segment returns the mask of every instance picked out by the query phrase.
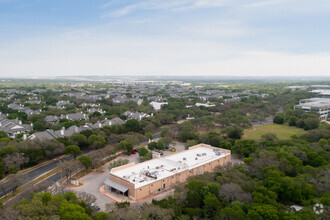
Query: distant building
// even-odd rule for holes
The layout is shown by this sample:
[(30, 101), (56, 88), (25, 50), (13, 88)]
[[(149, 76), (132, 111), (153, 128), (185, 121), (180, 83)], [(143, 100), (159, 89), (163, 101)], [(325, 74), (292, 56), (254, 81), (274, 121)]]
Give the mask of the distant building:
[(294, 109), (301, 109), (307, 112), (312, 112), (312, 111), (316, 112), (320, 115), (320, 119), (323, 120), (327, 120), (330, 110), (330, 99), (328, 98), (312, 98), (308, 99), (304, 99), (300, 100), (299, 105), (294, 106)]
[(134, 119), (138, 120), (142, 120), (144, 118), (149, 117), (151, 116), (147, 114), (142, 112), (141, 113), (139, 112), (133, 112), (127, 111), (123, 113), (123, 115), (127, 116), (127, 120)]
[(316, 94), (320, 97), (325, 98), (330, 98), (330, 91), (329, 89), (327, 90), (324, 89), (320, 90), (313, 90), (310, 92)]
[(309, 88), (309, 86), (289, 86), (284, 89), (286, 89), (293, 90), (291, 91), (300, 90), (305, 90)]
[(147, 197), (151, 195), (173, 187), (178, 184), (187, 182), (188, 177), (208, 172), (214, 171), (217, 166), (221, 166), (230, 161), (231, 157), (231, 151), (225, 149), (217, 148), (204, 144), (200, 144), (191, 147), (185, 151), (164, 157), (157, 156), (156, 158), (139, 164), (133, 163), (114, 168), (110, 172), (110, 177), (106, 178), (104, 182), (104, 186), (105, 190), (123, 195), (135, 200), (139, 200)]
[(199, 106), (210, 107), (215, 107), (216, 105), (209, 103), (196, 103), (195, 105), (199, 107)]
[(153, 110), (157, 110), (156, 111), (160, 110), (162, 105), (166, 105), (169, 103), (167, 102), (157, 102), (153, 101), (149, 104), (155, 109)]
[(31, 124), (22, 124), (22, 121), (18, 119), (9, 119), (8, 120), (7, 115), (3, 114), (0, 112), (0, 131), (3, 131), (7, 133), (9, 137), (14, 138), (15, 138), (17, 134), (24, 133), (28, 133), (33, 130), (33, 125)]

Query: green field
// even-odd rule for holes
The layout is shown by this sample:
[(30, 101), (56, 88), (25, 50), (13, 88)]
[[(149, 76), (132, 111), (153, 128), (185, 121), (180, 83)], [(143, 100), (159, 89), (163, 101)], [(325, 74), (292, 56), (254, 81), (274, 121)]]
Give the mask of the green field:
[(292, 135), (296, 135), (299, 136), (307, 132), (300, 128), (284, 125), (273, 124), (269, 124), (267, 125), (256, 126), (249, 129), (245, 129), (244, 132), (243, 139), (250, 139), (259, 140), (263, 134), (270, 133), (276, 134), (279, 139), (284, 140), (289, 140)]

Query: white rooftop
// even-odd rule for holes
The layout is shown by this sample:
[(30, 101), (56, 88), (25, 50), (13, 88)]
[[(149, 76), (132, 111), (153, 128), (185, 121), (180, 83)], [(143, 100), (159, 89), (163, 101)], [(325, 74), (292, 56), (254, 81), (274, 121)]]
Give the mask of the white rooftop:
[(190, 150), (186, 150), (169, 156), (157, 159), (154, 159), (141, 163), (119, 170), (112, 172), (111, 170), (111, 174), (118, 177), (126, 180), (134, 184), (136, 189), (138, 188), (151, 183), (165, 178), (173, 175), (184, 170), (188, 170), (202, 165), (218, 159), (223, 157), (229, 155), (229, 153), (222, 152), (221, 149), (215, 148), (204, 147), (202, 144), (198, 147)]

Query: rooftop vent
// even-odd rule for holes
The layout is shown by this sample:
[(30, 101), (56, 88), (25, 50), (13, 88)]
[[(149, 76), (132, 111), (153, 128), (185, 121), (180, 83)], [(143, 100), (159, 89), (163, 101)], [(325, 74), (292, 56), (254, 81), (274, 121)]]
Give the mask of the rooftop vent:
[(197, 156), (195, 159), (196, 160), (198, 160)]
[(206, 153), (202, 153), (202, 156), (206, 156)]
[(186, 160), (185, 156), (183, 159), (184, 160)]

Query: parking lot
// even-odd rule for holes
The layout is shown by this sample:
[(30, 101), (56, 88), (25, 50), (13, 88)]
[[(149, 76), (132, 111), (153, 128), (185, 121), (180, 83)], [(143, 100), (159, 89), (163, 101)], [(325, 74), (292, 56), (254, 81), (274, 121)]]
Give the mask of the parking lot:
[[(109, 178), (109, 172), (108, 167), (109, 163), (108, 163), (104, 166), (99, 169), (104, 171), (103, 173), (97, 172), (93, 172), (79, 179), (80, 183), (83, 183), (83, 185), (79, 187), (69, 189), (79, 192), (85, 192), (93, 195), (97, 198), (95, 204), (99, 206), (101, 210), (105, 210), (106, 204), (109, 203), (114, 203), (114, 201), (108, 198), (102, 194), (100, 193), (99, 188), (103, 185), (104, 181), (108, 176)], [(129, 163), (134, 162), (138, 162), (139, 156), (138, 154), (133, 154), (131, 155), (122, 155), (116, 158), (115, 160), (124, 159), (128, 159)], [(170, 145), (175, 147), (178, 150), (175, 152), (164, 151), (164, 156), (179, 152), (184, 150), (184, 144), (175, 142), (176, 143)], [(160, 199), (164, 196), (159, 196)]]
[[(109, 203), (114, 203), (114, 201), (100, 193), (99, 189), (103, 184), (105, 179), (109, 177), (109, 172), (108, 167), (109, 163), (108, 163), (99, 169), (104, 171), (103, 173), (99, 172), (93, 172), (83, 177), (78, 181), (84, 185), (74, 188), (70, 188), (73, 190), (79, 192), (85, 192), (93, 195), (97, 198), (95, 204), (99, 206), (101, 210), (105, 210), (106, 204)], [(179, 152), (184, 151), (184, 143), (176, 142), (169, 147), (175, 147), (177, 152), (163, 151), (163, 156), (167, 156)], [(134, 162), (138, 162), (139, 158), (139, 154), (134, 154), (130, 155), (122, 155), (114, 160), (124, 159), (128, 159), (129, 163)], [(170, 191), (168, 193), (160, 194), (153, 199), (160, 199), (166, 197), (174, 191)], [(238, 158), (233, 157), (232, 162), (240, 163), (241, 162)], [(145, 201), (146, 202), (150, 202), (153, 198), (152, 198)]]

